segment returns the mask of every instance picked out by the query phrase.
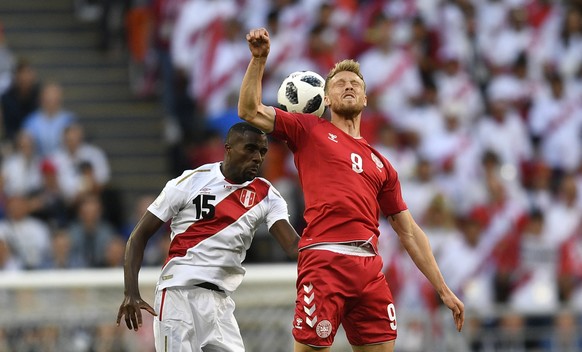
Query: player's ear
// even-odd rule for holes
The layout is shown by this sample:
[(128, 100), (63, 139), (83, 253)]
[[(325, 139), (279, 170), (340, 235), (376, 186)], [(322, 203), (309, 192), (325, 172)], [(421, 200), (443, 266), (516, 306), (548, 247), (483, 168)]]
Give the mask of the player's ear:
[(366, 106), (367, 106), (367, 97), (365, 94), (364, 99), (363, 105)]
[(325, 95), (324, 98), (324, 105), (326, 106), (330, 106), (330, 101), (328, 95)]

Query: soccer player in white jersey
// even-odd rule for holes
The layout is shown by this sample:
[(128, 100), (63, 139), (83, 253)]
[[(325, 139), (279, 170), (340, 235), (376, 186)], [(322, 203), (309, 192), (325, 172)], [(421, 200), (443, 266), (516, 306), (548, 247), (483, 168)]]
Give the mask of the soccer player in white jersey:
[[(154, 332), (156, 351), (192, 351), (243, 352), (244, 347), (238, 325), (233, 315), (234, 303), (230, 296), (242, 282), (245, 271), (242, 264), (255, 232), (261, 223), (266, 223), (271, 233), (290, 257), (297, 257), (298, 235), (288, 221), (287, 204), (277, 190), (266, 180), (257, 176), (268, 149), (266, 134), (246, 123), (238, 123), (231, 127), (226, 137), (224, 161), (204, 165), (194, 170), (187, 170), (179, 177), (168, 182), (158, 197), (149, 207), (134, 229), (127, 243), (124, 269), (125, 297), (117, 316), (118, 325), (124, 315), (127, 328), (137, 330), (142, 326), (141, 308), (154, 315)], [(156, 289), (154, 308), (141, 299), (138, 284), (138, 274), (147, 242), (156, 231), (171, 218), (171, 243), (167, 259), (162, 269)]]
[(329, 351), (339, 325), (343, 326), (354, 352), (393, 352), (397, 328), (396, 313), (391, 293), (381, 269), (383, 265), (377, 250), (380, 211), (387, 217), (404, 247), (417, 266), (432, 284), (444, 303), (452, 312), (457, 329), (461, 330), (464, 319), (464, 305), (446, 284), (434, 258), (426, 235), (414, 221), (403, 200), (397, 173), (387, 160), (367, 143), (359, 134), (362, 111), (367, 102), (364, 81), (357, 62), (344, 59), (327, 75), (324, 101), (331, 113), (331, 121), (309, 114), (290, 113), (261, 104), (261, 83), (270, 47), (270, 40), (266, 29), (255, 29), (246, 36), (252, 56), (241, 86), (238, 109), (239, 116), (253, 125), (285, 141), (293, 154), (304, 193), (306, 226), (299, 244), (297, 295), (293, 331), (296, 352)]

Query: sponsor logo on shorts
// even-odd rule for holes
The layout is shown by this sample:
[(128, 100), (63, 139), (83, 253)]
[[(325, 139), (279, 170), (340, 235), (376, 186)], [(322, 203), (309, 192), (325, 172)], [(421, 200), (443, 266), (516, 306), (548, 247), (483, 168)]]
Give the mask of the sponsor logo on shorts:
[(303, 321), (301, 318), (296, 318), (296, 322), (295, 323), (294, 328), (298, 329), (302, 329), (302, 325)]
[(317, 335), (321, 338), (326, 338), (331, 334), (332, 326), (331, 328), (331, 323), (327, 320), (322, 320), (316, 327), (316, 331)]

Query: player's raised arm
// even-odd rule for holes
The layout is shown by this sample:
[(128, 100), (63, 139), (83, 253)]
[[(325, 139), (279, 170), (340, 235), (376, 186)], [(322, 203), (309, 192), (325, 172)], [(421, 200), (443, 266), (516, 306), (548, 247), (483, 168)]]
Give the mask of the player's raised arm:
[(268, 133), (272, 131), (274, 127), (275, 112), (272, 107), (263, 105), (261, 100), (262, 92), (262, 81), (267, 59), (270, 49), (270, 43), (269, 34), (265, 28), (251, 30), (246, 37), (252, 57), (248, 66), (241, 85), (238, 106), (238, 113), (240, 118), (263, 131)]
[(119, 309), (117, 319), (117, 325), (119, 326), (122, 317), (125, 316), (125, 321), (128, 328), (137, 331), (142, 325), (142, 319), (141, 310), (144, 309), (154, 316), (156, 314), (153, 308), (141, 298), (138, 282), (138, 275), (141, 266), (146, 245), (149, 240), (152, 236), (164, 223), (148, 210), (142, 217), (134, 229), (126, 245), (124, 269), (124, 300)]
[(457, 330), (461, 331), (464, 321), (464, 305), (450, 289), (445, 282), (432, 252), (429, 241), (425, 233), (417, 224), (408, 210), (390, 216), (389, 221), (395, 231), (398, 235), (401, 243), (411, 258), (419, 269), (431, 283), (439, 295), (444, 304), (451, 310)]

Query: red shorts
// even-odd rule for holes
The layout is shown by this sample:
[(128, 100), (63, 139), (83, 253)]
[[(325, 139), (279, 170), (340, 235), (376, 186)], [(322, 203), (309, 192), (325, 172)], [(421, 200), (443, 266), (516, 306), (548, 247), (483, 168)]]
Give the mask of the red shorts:
[(342, 323), (350, 344), (357, 346), (386, 342), (396, 339), (396, 318), (392, 295), (382, 271), (382, 260), (380, 256), (366, 257), (341, 254), (325, 250), (308, 249), (300, 252), (298, 262), (297, 296), (293, 329), (293, 336), (297, 342), (316, 347), (324, 347), (331, 346), (338, 328)]

